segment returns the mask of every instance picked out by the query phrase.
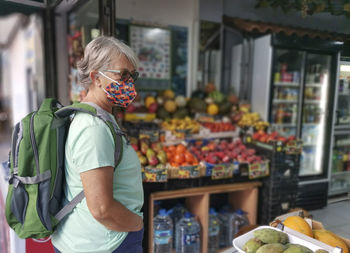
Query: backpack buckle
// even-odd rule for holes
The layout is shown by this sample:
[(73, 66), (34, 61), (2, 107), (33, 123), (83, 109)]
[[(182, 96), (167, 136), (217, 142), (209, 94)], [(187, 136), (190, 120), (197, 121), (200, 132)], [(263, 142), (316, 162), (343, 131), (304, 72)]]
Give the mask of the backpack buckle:
[(13, 184), (14, 187), (17, 188), (20, 182), (20, 180), (18, 179), (16, 174), (11, 174), (11, 175), (8, 181), (9, 181), (9, 184)]

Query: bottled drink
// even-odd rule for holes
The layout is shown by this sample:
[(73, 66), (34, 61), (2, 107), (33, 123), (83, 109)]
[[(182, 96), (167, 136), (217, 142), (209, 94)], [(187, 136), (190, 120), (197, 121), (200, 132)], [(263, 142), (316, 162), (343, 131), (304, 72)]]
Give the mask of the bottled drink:
[(176, 253), (199, 253), (200, 251), (200, 224), (194, 218), (193, 214), (189, 213), (190, 212), (185, 212), (184, 217), (177, 222), (176, 227)]
[(292, 124), (296, 124), (297, 122), (297, 115), (298, 117), (297, 112), (298, 107), (297, 109), (297, 104), (293, 104), (292, 109), (292, 117), (291, 122)]
[(232, 241), (236, 232), (235, 231), (235, 226), (234, 222), (236, 214), (230, 210), (221, 210), (218, 216), (220, 223), (220, 233), (219, 244), (220, 248), (225, 247), (232, 246)]
[(211, 208), (210, 207), (209, 216), (209, 220), (208, 239), (208, 253), (215, 253), (219, 247), (219, 237), (220, 227), (219, 220), (216, 213), (215, 209)]
[[(173, 227), (173, 235), (176, 235), (176, 226), (175, 226), (180, 219), (183, 218), (184, 214), (187, 210), (186, 209), (181, 203), (177, 203), (171, 210), (173, 211), (170, 214), (171, 219), (172, 217), (173, 224), (176, 224)], [(174, 236), (173, 241), (173, 247), (176, 248), (176, 236)]]
[(249, 221), (246, 215), (246, 214), (247, 213), (240, 209), (237, 209), (233, 217), (233, 221), (232, 223), (234, 227), (233, 234), (234, 232), (233, 236), (237, 233), (238, 233), (241, 228), (247, 225), (249, 225)]
[(154, 203), (154, 216), (158, 215), (159, 211), (161, 208), (161, 201), (159, 200), (155, 200)]
[(154, 253), (171, 253), (172, 251), (173, 226), (172, 220), (170, 217), (168, 212), (164, 209), (160, 209), (158, 215), (154, 218), (153, 223), (154, 235), (154, 239), (153, 243)]

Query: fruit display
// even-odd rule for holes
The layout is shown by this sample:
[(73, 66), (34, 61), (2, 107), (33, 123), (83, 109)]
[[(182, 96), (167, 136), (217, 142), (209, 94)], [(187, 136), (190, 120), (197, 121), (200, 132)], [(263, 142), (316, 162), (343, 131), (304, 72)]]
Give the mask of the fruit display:
[(137, 154), (139, 159), (142, 166), (149, 166), (161, 168), (166, 165), (167, 161), (167, 156), (162, 147), (162, 144), (159, 142), (151, 142), (148, 138), (144, 138), (138, 141), (136, 140), (131, 140), (131, 146), (133, 147)]
[(233, 142), (229, 142), (225, 140), (217, 141), (210, 141), (206, 143), (202, 141), (196, 141), (191, 144), (189, 149), (200, 161), (204, 161), (210, 164), (233, 163), (231, 162), (237, 161), (241, 163), (249, 163), (260, 162), (264, 159), (262, 157), (255, 155), (255, 149), (249, 149), (242, 143), (240, 139)]
[(164, 130), (168, 130), (172, 132), (175, 135), (180, 132), (187, 132), (192, 134), (197, 133), (198, 133), (200, 129), (200, 125), (197, 121), (190, 118), (190, 117), (186, 117), (183, 119), (176, 119), (176, 118), (163, 121), (161, 125), (162, 129)]
[(313, 237), (313, 233), (311, 228), (309, 224), (307, 223), (305, 219), (299, 216), (288, 216), (283, 223), (285, 226), (290, 228), (294, 230), (304, 234), (310, 237)]
[(314, 228), (313, 233), (314, 238), (329, 245), (333, 247), (338, 247), (342, 248), (343, 252), (344, 253), (348, 253), (349, 251), (349, 250), (345, 242), (338, 236), (330, 231), (323, 229), (315, 229)]
[(201, 123), (203, 127), (207, 128), (212, 132), (218, 132), (235, 131), (236, 129), (236, 127), (230, 122), (205, 122)]
[[(284, 226), (294, 230), (314, 239), (318, 240), (332, 247), (338, 247), (342, 248), (343, 252), (344, 253), (348, 253), (349, 251), (348, 247), (344, 240), (335, 234), (323, 228), (312, 228), (307, 221), (303, 218), (299, 216), (293, 215), (291, 215), (286, 218), (283, 222)], [(281, 221), (277, 220), (275, 221), (279, 222)]]
[(306, 244), (307, 246), (300, 244), (303, 241), (297, 240), (296, 241), (294, 237), (290, 237), (287, 233), (270, 228), (263, 228), (252, 231), (253, 237), (244, 242), (243, 247), (242, 245), (242, 250), (247, 253), (314, 253), (314, 249), (315, 253), (328, 252), (327, 250), (319, 249), (315, 250), (315, 246), (311, 246), (311, 244)]
[(291, 136), (287, 138), (278, 134), (278, 132), (266, 133), (265, 131), (259, 130), (252, 135), (252, 139), (255, 141), (261, 142), (264, 143), (269, 143), (272, 141), (280, 141), (284, 143), (288, 143), (288, 142), (296, 140), (296, 138), (295, 136)]
[(197, 159), (187, 148), (184, 144), (177, 144), (179, 145), (175, 145), (165, 146), (164, 145), (163, 150), (166, 154), (169, 164), (173, 167), (185, 166), (189, 166), (198, 165), (199, 163)]
[(255, 125), (259, 120), (260, 122), (260, 117), (259, 113), (252, 112), (254, 113), (244, 113), (241, 118), (238, 122), (238, 126), (240, 126), (242, 128), (247, 127), (251, 127)]

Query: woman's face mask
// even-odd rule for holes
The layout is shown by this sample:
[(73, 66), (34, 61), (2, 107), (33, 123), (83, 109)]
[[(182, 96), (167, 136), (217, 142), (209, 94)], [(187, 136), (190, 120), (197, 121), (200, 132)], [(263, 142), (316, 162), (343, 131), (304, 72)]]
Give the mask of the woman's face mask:
[(130, 104), (131, 104), (137, 95), (133, 79), (131, 77), (127, 80), (123, 79), (118, 81), (112, 79), (101, 72), (99, 71), (100, 74), (112, 81), (109, 85), (106, 86), (106, 88), (102, 88), (106, 94), (108, 100), (115, 104), (115, 105), (126, 108)]

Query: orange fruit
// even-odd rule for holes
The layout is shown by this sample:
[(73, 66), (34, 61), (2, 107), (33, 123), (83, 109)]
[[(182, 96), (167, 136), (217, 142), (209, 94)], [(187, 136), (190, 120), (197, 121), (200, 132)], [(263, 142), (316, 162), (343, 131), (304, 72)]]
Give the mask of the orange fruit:
[(195, 159), (193, 155), (189, 152), (187, 152), (189, 151), (185, 152), (185, 154), (184, 154), (186, 162), (189, 162), (190, 163), (194, 161)]
[(290, 216), (286, 218), (284, 222), (283, 222), (285, 226), (297, 231), (306, 235), (310, 237), (313, 237), (313, 233), (311, 228), (310, 226), (302, 217), (298, 216)]
[(178, 164), (182, 164), (185, 160), (184, 154), (182, 153), (177, 153), (174, 157), (174, 162)]
[(186, 150), (186, 147), (182, 144), (178, 144), (176, 147), (176, 153), (178, 154), (182, 153), (183, 155)]
[(170, 152), (174, 152), (176, 148), (175, 146), (168, 146), (168, 151)]

